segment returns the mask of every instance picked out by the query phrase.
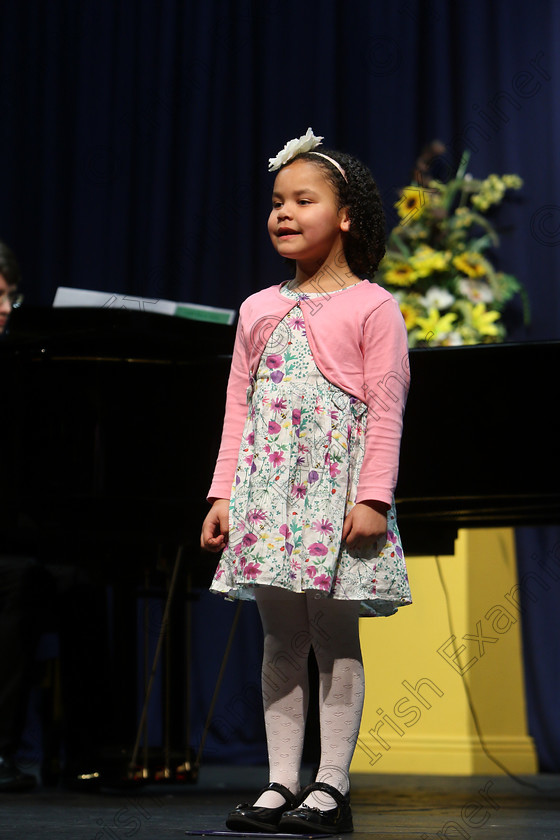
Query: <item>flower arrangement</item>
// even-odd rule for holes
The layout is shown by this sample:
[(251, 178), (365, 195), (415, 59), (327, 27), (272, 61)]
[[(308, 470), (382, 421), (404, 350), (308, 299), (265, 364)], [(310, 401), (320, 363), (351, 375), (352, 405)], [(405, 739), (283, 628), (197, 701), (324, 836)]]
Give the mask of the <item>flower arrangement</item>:
[(386, 253), (375, 279), (397, 298), (407, 327), (410, 346), (446, 346), (498, 342), (505, 338), (506, 332), (501, 316), (505, 305), (516, 293), (522, 294), (527, 319), (527, 301), (521, 285), (512, 275), (496, 270), (486, 252), (499, 241), (496, 231), (485, 215), (489, 209), (500, 204), (508, 190), (518, 190), (523, 182), (518, 175), (490, 175), (481, 181), (467, 174), (468, 152), (463, 155), (455, 177), (447, 182), (426, 178), (431, 161), (444, 148), (435, 141), (418, 161), (414, 182), (403, 190), (395, 206), (401, 221), (390, 233)]

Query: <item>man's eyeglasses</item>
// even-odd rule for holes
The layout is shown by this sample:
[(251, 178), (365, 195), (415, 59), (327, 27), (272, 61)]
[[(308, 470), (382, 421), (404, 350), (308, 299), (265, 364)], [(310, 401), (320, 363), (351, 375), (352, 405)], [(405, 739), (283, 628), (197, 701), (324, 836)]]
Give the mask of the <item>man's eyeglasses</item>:
[(24, 297), (22, 294), (15, 290), (8, 290), (0, 293), (0, 306), (7, 301), (11, 304), (12, 308), (17, 308), (22, 304)]

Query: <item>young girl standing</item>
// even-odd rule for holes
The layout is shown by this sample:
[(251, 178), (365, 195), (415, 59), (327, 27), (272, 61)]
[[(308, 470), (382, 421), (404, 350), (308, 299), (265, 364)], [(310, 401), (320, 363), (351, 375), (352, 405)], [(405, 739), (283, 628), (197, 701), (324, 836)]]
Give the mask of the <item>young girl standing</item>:
[[(223, 551), (211, 589), (231, 599), (255, 599), (265, 632), (262, 685), (271, 781), (253, 804), (240, 805), (227, 816), (230, 830), (336, 834), (353, 830), (349, 796), (349, 769), (359, 732), (364, 696), (364, 677), (359, 638), (359, 616), (389, 616), (411, 599), (393, 502), (408, 381), (407, 332), (396, 300), (371, 280), (385, 249), (382, 203), (370, 172), (359, 160), (337, 151), (316, 151), (322, 140), (309, 129), (305, 136), (289, 142), (269, 166), (276, 174), (268, 230), (277, 253), (295, 263), (295, 276), (290, 281), (253, 294), (241, 306), (228, 389), (222, 441), (209, 497), (212, 507), (203, 525), (201, 543), (206, 550)], [(315, 783), (300, 791), (300, 771), (308, 697), (307, 657), (312, 646), (318, 663), (321, 760)]]

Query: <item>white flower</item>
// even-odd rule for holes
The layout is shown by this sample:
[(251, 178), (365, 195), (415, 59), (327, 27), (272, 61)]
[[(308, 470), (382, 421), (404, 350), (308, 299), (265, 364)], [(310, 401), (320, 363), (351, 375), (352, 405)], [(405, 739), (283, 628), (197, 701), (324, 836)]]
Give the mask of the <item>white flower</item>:
[(445, 289), (433, 285), (420, 300), (428, 311), (434, 307), (441, 311), (448, 308), (453, 304), (455, 300), (454, 296)]
[(271, 172), (279, 169), (286, 163), (297, 155), (301, 153), (310, 151), (321, 144), (323, 137), (316, 137), (313, 133), (312, 129), (308, 128), (306, 134), (298, 138), (288, 141), (282, 150), (277, 154), (275, 158), (270, 158), (268, 170)]
[(494, 300), (492, 291), (487, 284), (473, 279), (461, 279), (459, 282), (459, 287), (460, 293), (470, 301), (474, 303), (490, 303)]
[(462, 337), (458, 331), (452, 331), (444, 337), (443, 343), (442, 341), (443, 346), (460, 346), (464, 343)]

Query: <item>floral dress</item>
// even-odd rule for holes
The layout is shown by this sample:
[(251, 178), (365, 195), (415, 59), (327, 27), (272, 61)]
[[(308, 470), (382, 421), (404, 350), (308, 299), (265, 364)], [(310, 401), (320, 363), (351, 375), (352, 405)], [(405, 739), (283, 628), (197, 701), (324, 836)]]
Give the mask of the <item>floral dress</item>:
[[(317, 368), (307, 340), (302, 310), (298, 303), (276, 327), (265, 348), (248, 399), (249, 405), (230, 500), (229, 542), (222, 555), (210, 589), (231, 599), (253, 599), (255, 586), (278, 586), (297, 593), (311, 591), (337, 599), (361, 601), (361, 616), (392, 615), (398, 607), (411, 603), (410, 590), (393, 503), (387, 515), (387, 540), (381, 539), (365, 550), (352, 551), (341, 538), (344, 519), (355, 503), (364, 453), (367, 405), (330, 383)], [(284, 287), (281, 293), (299, 301), (303, 296)]]

